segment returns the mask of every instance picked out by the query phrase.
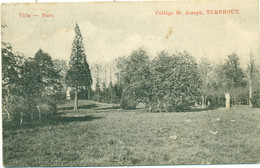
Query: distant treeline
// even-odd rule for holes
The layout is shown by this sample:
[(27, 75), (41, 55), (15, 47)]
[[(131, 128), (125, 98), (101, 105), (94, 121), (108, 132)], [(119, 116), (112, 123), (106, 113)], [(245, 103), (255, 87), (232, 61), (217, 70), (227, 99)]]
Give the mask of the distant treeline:
[(206, 106), (210, 108), (224, 106), (225, 102), (225, 98), (224, 93), (228, 92), (231, 96), (231, 104), (249, 104), (253, 103), (255, 107), (259, 106), (259, 90), (260, 86), (259, 75), (259, 68), (252, 54), (248, 55), (249, 63), (246, 69), (242, 69), (240, 64), (238, 55), (235, 53), (228, 55), (227, 58), (223, 64), (214, 64), (204, 58), (197, 62), (193, 56), (186, 52), (177, 52), (174, 54), (170, 54), (166, 51), (160, 52), (156, 58), (152, 59), (144, 49), (136, 49), (132, 54), (127, 57), (118, 58), (116, 61), (117, 73), (117, 85), (121, 87), (121, 97), (117, 99), (120, 100), (121, 107), (126, 108), (135, 108), (139, 102), (145, 103), (150, 110), (155, 111), (180, 111), (192, 109), (196, 105)]
[[(231, 105), (237, 104), (248, 105), (252, 103), (254, 107), (259, 107), (259, 90), (260, 86), (259, 75), (259, 65), (257, 65), (252, 54), (248, 54), (249, 63), (245, 70), (241, 67), (237, 53), (231, 53), (223, 63), (213, 63), (205, 58), (195, 61), (195, 58), (186, 52), (177, 52), (174, 54), (170, 54), (166, 51), (160, 52), (157, 57), (152, 59), (144, 49), (139, 48), (126, 57), (120, 57), (115, 60), (113, 69), (116, 80), (110, 80), (108, 83), (105, 74), (108, 70), (100, 64), (96, 64), (92, 66), (93, 78), (95, 81), (95, 86), (91, 93), (91, 99), (95, 101), (109, 103), (118, 103), (123, 108), (134, 108), (140, 103), (144, 103), (151, 111), (179, 111), (188, 110), (192, 108), (211, 108), (225, 106), (225, 98), (224, 93), (228, 92), (231, 96)], [(110, 77), (111, 79), (111, 68), (110, 70)], [(88, 97), (81, 96), (84, 99)]]

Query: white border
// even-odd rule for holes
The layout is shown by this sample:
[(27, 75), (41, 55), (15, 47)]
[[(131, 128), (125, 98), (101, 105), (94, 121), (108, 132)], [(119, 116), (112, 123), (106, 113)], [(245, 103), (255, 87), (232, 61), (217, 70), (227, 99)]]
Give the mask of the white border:
[[(130, 167), (137, 168), (149, 167), (154, 168), (170, 168), (174, 167), (179, 168), (197, 168), (201, 167), (214, 168), (260, 168), (260, 161), (259, 159), (259, 164), (241, 164), (221, 165), (182, 165), (162, 166), (117, 166), (118, 168), (123, 167), (127, 167), (132, 168)], [(37, 3), (46, 2), (113, 2), (114, 0), (74, 0), (75, 1), (69, 0), (37, 0)], [(24, 2), (31, 3), (36, 3), (36, 0), (0, 0), (0, 4), (2, 5), (4, 3), (26, 3)], [(0, 141), (0, 156), (1, 158), (0, 163), (0, 167), (3, 167), (3, 160), (2, 141), (2, 115), (0, 115), (0, 128), (1, 132)], [(2, 62), (0, 62), (0, 77), (2, 73)], [(139, 0), (116, 0), (114, 1), (141, 1)], [(162, 1), (186, 1), (184, 0), (159, 0)], [(2, 86), (1, 85), (0, 90), (1, 100), (2, 100)], [(259, 1), (260, 0), (256, 0), (258, 1), (258, 9), (260, 9), (260, 4)], [(141, 0), (143, 1), (158, 1), (156, 0)], [(0, 103), (0, 106), (2, 110), (2, 101)], [(101, 167), (104, 168), (112, 168), (110, 167)], [(259, 11), (259, 18), (260, 16), (260, 10)], [(259, 27), (259, 33), (260, 31), (260, 25)], [(259, 40), (260, 38), (260, 32), (259, 34)], [(260, 48), (260, 42), (259, 44), (259, 50)], [(1, 23), (1, 19), (0, 17), (0, 21)], [(1, 33), (0, 36), (1, 38)], [(259, 156), (260, 158), (260, 153)], [(1, 8), (0, 10), (1, 12)]]

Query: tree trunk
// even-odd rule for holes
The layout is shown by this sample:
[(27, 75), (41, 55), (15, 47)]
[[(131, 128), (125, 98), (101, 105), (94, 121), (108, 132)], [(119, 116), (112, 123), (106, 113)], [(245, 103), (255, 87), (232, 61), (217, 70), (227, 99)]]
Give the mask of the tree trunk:
[(88, 96), (87, 100), (90, 100), (90, 90), (91, 90), (89, 86), (88, 89), (88, 94), (87, 92)]
[(161, 102), (157, 97), (157, 108), (160, 113), (162, 112), (161, 107)]
[(252, 81), (250, 78), (249, 83), (249, 106), (252, 107), (252, 101), (251, 103), (252, 95)]
[(40, 122), (41, 120), (41, 114), (40, 107), (37, 105), (39, 116), (38, 114), (39, 120)]
[(123, 101), (124, 97), (124, 89), (122, 89), (121, 98), (120, 102), (120, 106), (122, 106), (122, 103), (124, 100)]
[(204, 96), (203, 94), (202, 97), (202, 109), (206, 108), (205, 107), (205, 105), (204, 102), (205, 104)]
[(75, 99), (74, 97), (75, 100), (74, 109), (75, 112), (78, 111), (78, 87), (76, 87), (75, 95)]

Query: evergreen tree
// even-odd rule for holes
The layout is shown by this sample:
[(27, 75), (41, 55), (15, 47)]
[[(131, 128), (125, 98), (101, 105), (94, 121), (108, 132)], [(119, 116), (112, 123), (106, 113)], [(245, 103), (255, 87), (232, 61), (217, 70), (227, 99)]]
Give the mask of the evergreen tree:
[(87, 88), (90, 92), (90, 87), (92, 83), (92, 79), (91, 74), (88, 63), (87, 63), (85, 51), (83, 43), (83, 39), (78, 25), (76, 22), (75, 31), (75, 37), (72, 46), (72, 50), (70, 58), (69, 67), (69, 68), (66, 75), (66, 81), (68, 85), (75, 88), (75, 103), (74, 110), (77, 111), (78, 107), (78, 100), (77, 96), (79, 88)]

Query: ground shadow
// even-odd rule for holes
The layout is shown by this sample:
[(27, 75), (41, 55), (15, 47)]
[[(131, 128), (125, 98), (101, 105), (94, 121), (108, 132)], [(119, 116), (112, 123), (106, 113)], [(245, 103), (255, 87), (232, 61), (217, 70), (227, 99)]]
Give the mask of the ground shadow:
[(208, 107), (206, 108), (198, 108), (192, 109), (181, 111), (182, 112), (200, 112), (214, 110), (219, 109), (219, 107), (214, 108), (210, 108)]
[(103, 107), (97, 108), (94, 110), (106, 110), (119, 109), (121, 107), (117, 106), (112, 106), (114, 107)]
[(56, 118), (56, 122), (82, 122), (91, 121), (104, 118), (105, 117), (97, 117), (93, 115), (88, 115), (90, 116), (57, 116)]
[(21, 124), (19, 122), (15, 122), (7, 121), (9, 122), (4, 121), (2, 125), (3, 131), (22, 130), (29, 129), (33, 129), (36, 131), (38, 130), (34, 128), (38, 128), (46, 126), (56, 125), (60, 123), (75, 122), (86, 122), (104, 118), (105, 117), (97, 117), (93, 115), (83, 116), (76, 117), (74, 116), (61, 116), (57, 115), (53, 120), (45, 121), (29, 122), (25, 122)]
[[(179, 110), (167, 111), (161, 111), (161, 113), (181, 113), (196, 112), (202, 112), (214, 110), (218, 110), (223, 108), (225, 107), (219, 106), (215, 107), (211, 106), (210, 107), (202, 108), (193, 108), (180, 110), (179, 108)], [(147, 108), (140, 108), (138, 109), (143, 109), (145, 113), (146, 112), (149, 112), (149, 109)], [(149, 113), (160, 113), (160, 111), (154, 110), (156, 111), (152, 111)]]
[(57, 124), (54, 120), (52, 121), (46, 121), (38, 122), (40, 121), (34, 122), (23, 122), (21, 125), (19, 122), (15, 122), (7, 121), (9, 122), (4, 121), (2, 127), (3, 125), (3, 130), (5, 131), (20, 130), (29, 129), (33, 129), (37, 130), (35, 128), (43, 127), (47, 125), (55, 125)]
[[(82, 105), (78, 106), (78, 109), (89, 109), (97, 107), (99, 107), (95, 104), (91, 104), (87, 105)], [(72, 110), (75, 108), (72, 106), (68, 107), (59, 107), (56, 109), (61, 110)]]

